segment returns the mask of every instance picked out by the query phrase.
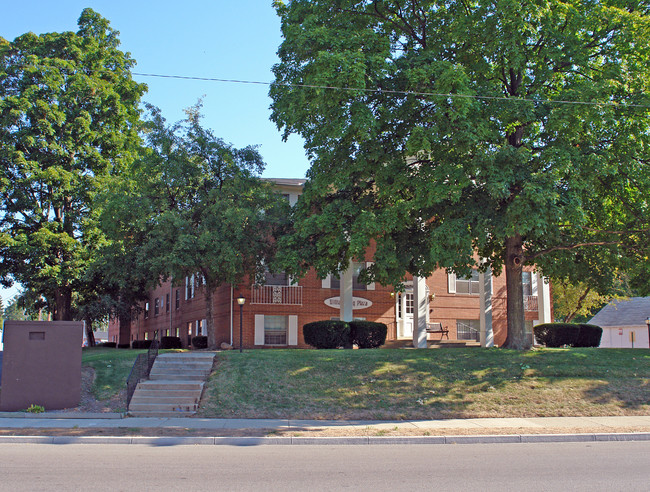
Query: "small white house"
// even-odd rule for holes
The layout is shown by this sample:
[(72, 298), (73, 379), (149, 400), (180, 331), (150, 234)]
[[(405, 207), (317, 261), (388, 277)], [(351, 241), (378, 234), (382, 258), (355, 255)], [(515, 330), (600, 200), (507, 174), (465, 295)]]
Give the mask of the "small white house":
[(603, 330), (600, 347), (613, 348), (650, 348), (649, 332), (646, 320), (650, 315), (650, 297), (634, 297), (623, 300), (613, 300), (596, 314), (588, 323), (600, 326)]

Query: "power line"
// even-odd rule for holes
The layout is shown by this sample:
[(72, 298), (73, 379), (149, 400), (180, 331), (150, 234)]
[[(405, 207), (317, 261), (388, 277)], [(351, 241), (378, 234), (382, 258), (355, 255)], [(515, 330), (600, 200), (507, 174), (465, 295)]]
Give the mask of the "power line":
[(505, 101), (510, 102), (530, 102), (538, 104), (562, 104), (596, 106), (608, 106), (620, 108), (641, 108), (650, 109), (650, 105), (638, 104), (621, 104), (613, 102), (572, 101), (564, 100), (551, 100), (547, 99), (543, 100), (517, 97), (469, 95), (464, 94), (390, 90), (386, 90), (373, 88), (361, 88), (333, 86), (309, 84), (296, 84), (280, 82), (269, 82), (207, 77), (172, 75), (132, 72), (134, 76), (189, 80), (256, 85), (274, 86), (283, 86), (293, 88), (305, 88), (357, 92), (378, 93), (376, 94), (427, 96), (431, 97), (456, 98)]

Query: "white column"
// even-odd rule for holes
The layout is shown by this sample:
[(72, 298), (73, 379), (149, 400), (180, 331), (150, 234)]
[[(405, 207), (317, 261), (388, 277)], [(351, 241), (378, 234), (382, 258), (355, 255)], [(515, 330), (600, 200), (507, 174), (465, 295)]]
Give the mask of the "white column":
[(340, 320), (348, 322), (353, 320), (353, 266), (351, 260), (348, 268), (340, 274)]
[(413, 276), (413, 283), (414, 306), (413, 337), (413, 346), (416, 348), (427, 348), (427, 341), (426, 324), (428, 321), (428, 301), (426, 291), (426, 279), (422, 277), (417, 277)]
[(550, 286), (546, 279), (537, 272), (536, 274), (537, 280), (538, 311), (538, 319), (540, 324), (545, 323), (552, 323), (551, 315), (550, 294)]
[(480, 310), (480, 341), (481, 347), (492, 347), (494, 343), (492, 323), (492, 287), (491, 270), (489, 269), (484, 273), (479, 272), (479, 288)]

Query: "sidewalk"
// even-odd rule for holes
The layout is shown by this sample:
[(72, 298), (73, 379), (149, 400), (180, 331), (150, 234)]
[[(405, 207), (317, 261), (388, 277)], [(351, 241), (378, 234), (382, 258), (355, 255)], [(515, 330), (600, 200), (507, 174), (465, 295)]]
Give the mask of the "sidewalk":
[[(13, 442), (35, 442), (58, 443), (83, 442), (162, 444), (229, 444), (234, 445), (267, 444), (351, 444), (434, 443), (443, 444), (511, 442), (565, 442), (631, 440), (650, 440), (650, 416), (509, 418), (463, 419), (416, 421), (342, 421), (274, 419), (135, 418), (114, 414), (53, 413), (35, 414), (12, 412), (0, 414), (0, 443)], [(147, 429), (159, 435), (142, 435)]]

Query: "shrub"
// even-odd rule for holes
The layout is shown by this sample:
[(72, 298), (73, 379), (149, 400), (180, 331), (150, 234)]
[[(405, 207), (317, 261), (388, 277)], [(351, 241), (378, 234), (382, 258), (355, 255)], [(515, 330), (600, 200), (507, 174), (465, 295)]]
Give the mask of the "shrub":
[(568, 323), (549, 323), (545, 324), (536, 325), (533, 330), (536, 339), (538, 343), (543, 344), (547, 347), (555, 348), (565, 346), (563, 345), (575, 346), (580, 329), (580, 325)]
[(353, 343), (357, 344), (360, 349), (367, 348), (377, 348), (384, 344), (387, 336), (387, 327), (385, 324), (381, 323), (366, 321), (353, 321), (349, 323), (350, 327), (350, 336)]
[(161, 338), (160, 347), (162, 349), (181, 349), (182, 345), (180, 337), (170, 336), (164, 336)]
[(132, 348), (135, 349), (149, 349), (152, 343), (152, 340), (134, 340), (132, 343)]
[(121, 343), (123, 344), (118, 344), (117, 347), (119, 349), (127, 349), (131, 348), (131, 347), (130, 343)]
[(595, 325), (583, 324), (579, 324), (579, 331), (577, 339), (573, 346), (578, 347), (598, 347), (600, 344), (603, 331), (601, 327)]
[(192, 346), (196, 349), (203, 349), (207, 348), (208, 343), (207, 338), (207, 336), (196, 336), (191, 339)]
[(96, 345), (99, 347), (112, 348), (116, 348), (116, 342), (103, 342), (99, 344)]
[(25, 410), (25, 412), (32, 413), (43, 413), (45, 410), (44, 406), (32, 404)]
[(306, 343), (318, 349), (333, 349), (348, 345), (350, 344), (350, 325), (342, 321), (327, 320), (308, 323), (303, 326), (303, 335)]

